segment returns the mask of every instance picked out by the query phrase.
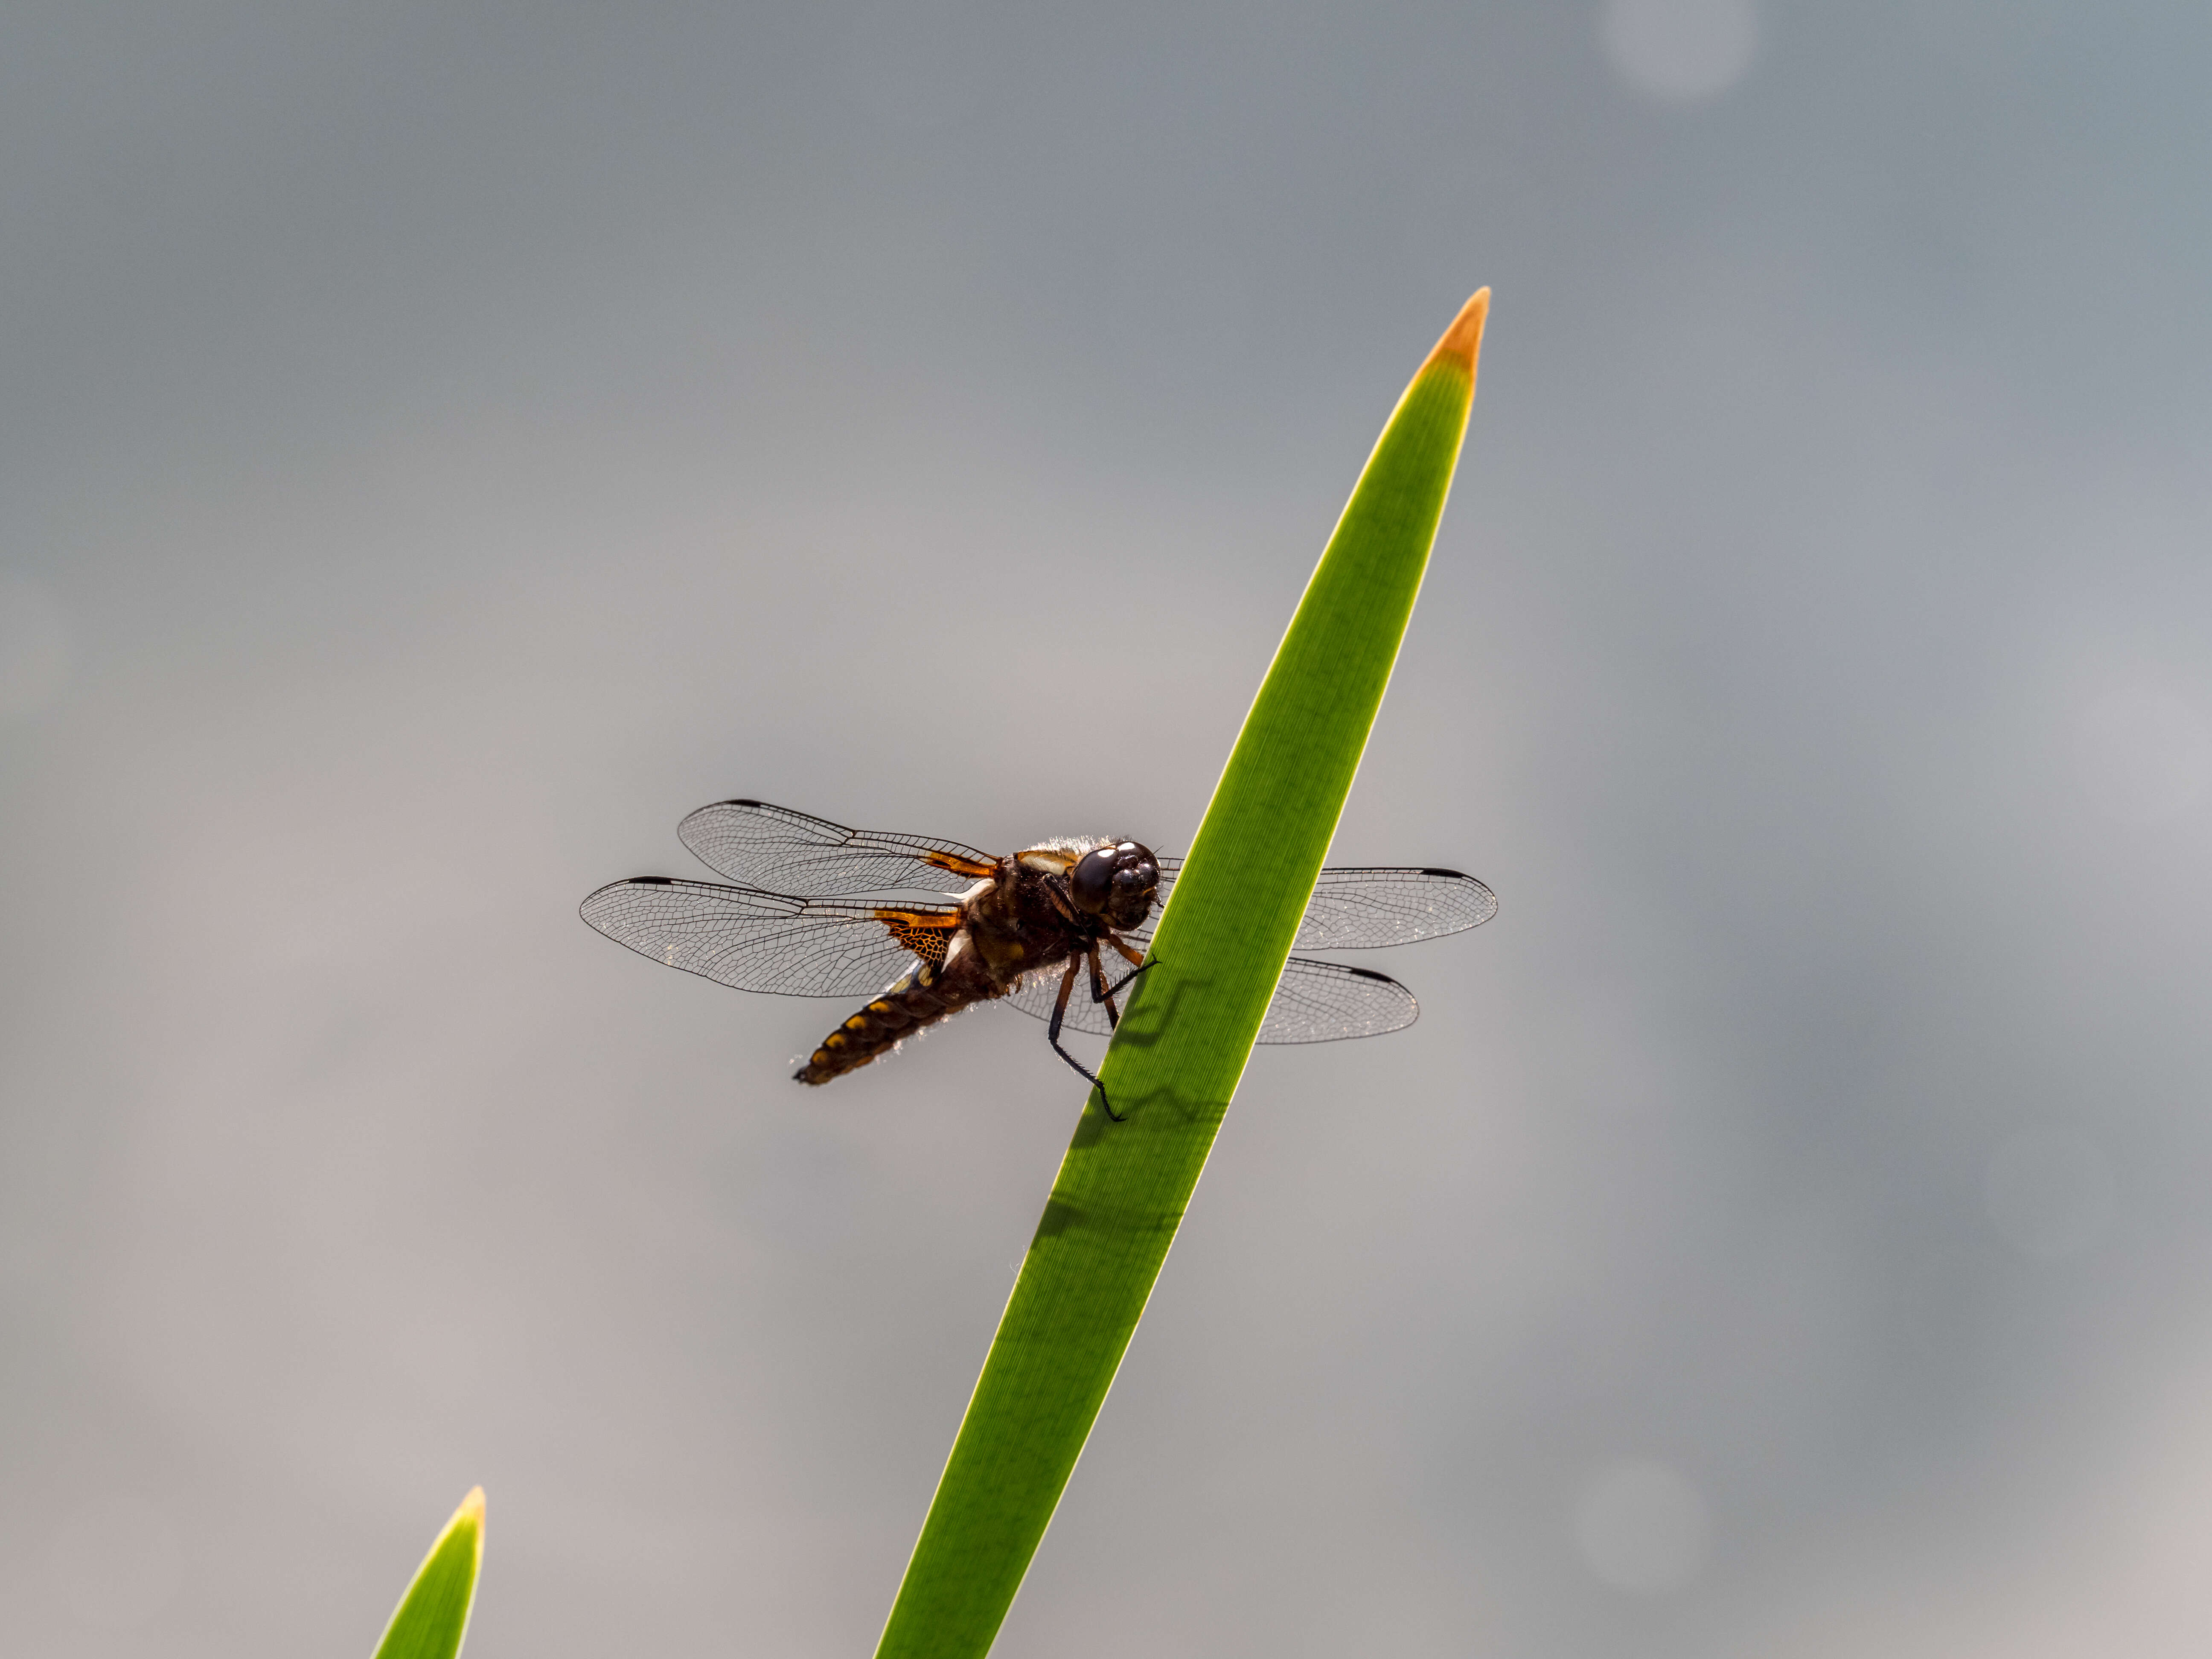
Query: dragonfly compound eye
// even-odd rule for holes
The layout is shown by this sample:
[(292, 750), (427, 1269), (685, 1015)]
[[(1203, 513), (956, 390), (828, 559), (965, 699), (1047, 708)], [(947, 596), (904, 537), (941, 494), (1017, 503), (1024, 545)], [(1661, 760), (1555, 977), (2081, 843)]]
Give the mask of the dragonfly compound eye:
[(1079, 908), (1093, 915), (1103, 913), (1115, 893), (1117, 848), (1110, 846), (1094, 849), (1078, 860), (1069, 875), (1072, 896)]
[(1138, 843), (1124, 842), (1112, 850), (1112, 896), (1106, 908), (1107, 918), (1117, 927), (1132, 927), (1140, 925), (1149, 914), (1158, 885), (1159, 873), (1157, 861), (1149, 850)]

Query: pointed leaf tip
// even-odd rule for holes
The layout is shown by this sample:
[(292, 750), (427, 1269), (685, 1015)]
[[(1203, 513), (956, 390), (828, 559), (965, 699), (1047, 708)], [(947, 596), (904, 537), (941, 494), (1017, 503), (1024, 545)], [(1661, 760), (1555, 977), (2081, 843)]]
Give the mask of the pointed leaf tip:
[(479, 1486), (470, 1492), (440, 1532), (394, 1612), (376, 1650), (376, 1659), (458, 1659), (468, 1624), (483, 1553), (484, 1490)]
[(1486, 286), (1473, 295), (1433, 349), (1429, 359), (1431, 364), (1449, 361), (1462, 369), (1472, 379), (1474, 375), (1492, 292)]

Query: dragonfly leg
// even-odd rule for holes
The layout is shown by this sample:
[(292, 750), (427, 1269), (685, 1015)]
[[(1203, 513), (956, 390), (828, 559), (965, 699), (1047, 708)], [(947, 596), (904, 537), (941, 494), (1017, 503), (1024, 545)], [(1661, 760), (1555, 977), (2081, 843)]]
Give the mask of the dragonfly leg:
[(1060, 1042), (1060, 1036), (1067, 1006), (1082, 961), (1079, 958), (1071, 961), (1064, 975), (1048, 1027), (1048, 1042), (1061, 1059), (1097, 1089), (1103, 1110), (1111, 1121), (1124, 1121), (1123, 1117), (1113, 1110), (1106, 1090), (1097, 1076), (1076, 1060)]
[(1143, 972), (1158, 964), (1158, 957), (1149, 961), (1142, 961), (1117, 939), (1112, 941), (1125, 957), (1138, 961), (1139, 965), (1106, 990), (1105, 995), (1110, 996), (1118, 993)]
[(1078, 913), (1070, 900), (1061, 890), (1066, 879), (1048, 878), (1041, 884), (1042, 891), (1063, 920), (1071, 925), (1079, 927), (1084, 920)]
[(1111, 1029), (1118, 1030), (1119, 1011), (1114, 1000), (1114, 993), (1119, 987), (1107, 988), (1097, 945), (1093, 942), (1087, 953), (1087, 960), (1091, 975), (1091, 991), (1092, 1002), (1104, 1004)]

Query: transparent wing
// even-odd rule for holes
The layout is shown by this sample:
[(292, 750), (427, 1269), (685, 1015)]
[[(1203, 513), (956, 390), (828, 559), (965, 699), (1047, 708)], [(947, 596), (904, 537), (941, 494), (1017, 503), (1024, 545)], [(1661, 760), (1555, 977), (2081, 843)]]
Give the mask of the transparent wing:
[(1310, 950), (1371, 948), (1412, 943), (1457, 933), (1485, 922), (1496, 914), (1498, 902), (1491, 890), (1476, 878), (1455, 871), (1427, 868), (1333, 867), (1322, 869), (1296, 937), (1295, 948)]
[(879, 992), (909, 966), (918, 950), (937, 950), (960, 917), (956, 907), (842, 903), (707, 883), (659, 878), (637, 878), (605, 886), (583, 901), (580, 915), (595, 929), (643, 956), (735, 988), (790, 995), (866, 997)]
[[(1369, 970), (1294, 955), (1290, 957), (1256, 1041), (1270, 1044), (1312, 1042), (1382, 1034), (1407, 1027), (1418, 1018), (1419, 1006), (1412, 993), (1393, 978)], [(1050, 1020), (1065, 965), (1029, 975), (1020, 987), (1004, 1000), (1005, 1004), (1040, 1019)], [(1080, 970), (1064, 1022), (1068, 1029), (1101, 1036), (1111, 1034), (1104, 1006), (1091, 1000), (1087, 966)], [(1109, 983), (1128, 969), (1108, 968)]]
[[(1483, 882), (1461, 872), (1443, 869), (1345, 866), (1322, 869), (1293, 944), (1300, 951), (1373, 948), (1417, 942), (1462, 931), (1490, 920), (1497, 912), (1498, 901)], [(1179, 859), (1160, 858), (1161, 880), (1152, 921), (1127, 935), (1133, 940), (1148, 939), (1182, 861)]]
[(1419, 1017), (1419, 1006), (1413, 994), (1396, 980), (1372, 970), (1296, 956), (1290, 957), (1256, 1041), (1264, 1044), (1305, 1043), (1383, 1034), (1409, 1027)]
[(732, 880), (775, 891), (809, 896), (906, 890), (960, 893), (996, 868), (990, 857), (960, 843), (889, 832), (858, 830), (763, 802), (737, 799), (701, 808), (684, 818), (678, 831), (685, 846), (712, 869)]

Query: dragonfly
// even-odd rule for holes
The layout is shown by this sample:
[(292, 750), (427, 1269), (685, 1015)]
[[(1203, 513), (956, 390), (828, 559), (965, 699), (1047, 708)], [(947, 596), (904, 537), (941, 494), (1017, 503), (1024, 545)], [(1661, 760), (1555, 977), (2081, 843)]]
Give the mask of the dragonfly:
[[(890, 1054), (907, 1038), (974, 1005), (1002, 1004), (1046, 1021), (1051, 1048), (1097, 1091), (1105, 1115), (1120, 1122), (1098, 1078), (1061, 1043), (1065, 1030), (1109, 1036), (1120, 1021), (1120, 994), (1158, 960), (1147, 956), (1156, 913), (1170, 895), (1182, 863), (1127, 838), (1059, 837), (998, 857), (951, 840), (854, 829), (759, 800), (737, 799), (703, 806), (682, 820), (678, 834), (689, 850), (729, 884), (647, 875), (609, 884), (584, 900), (580, 915), (593, 928), (644, 957), (736, 989), (789, 995), (867, 999), (817, 1045), (794, 1079), (820, 1086)], [(1453, 869), (1325, 867), (1302, 919), (1293, 950), (1366, 948), (1406, 944), (1461, 932), (1490, 920), (1498, 902), (1484, 883)], [(1379, 1035), (1412, 1025), (1419, 1010), (1412, 992), (1382, 973), (1293, 953), (1257, 1035), (1260, 1043), (1301, 1043)], [(1109, 983), (1109, 953), (1128, 969)]]

